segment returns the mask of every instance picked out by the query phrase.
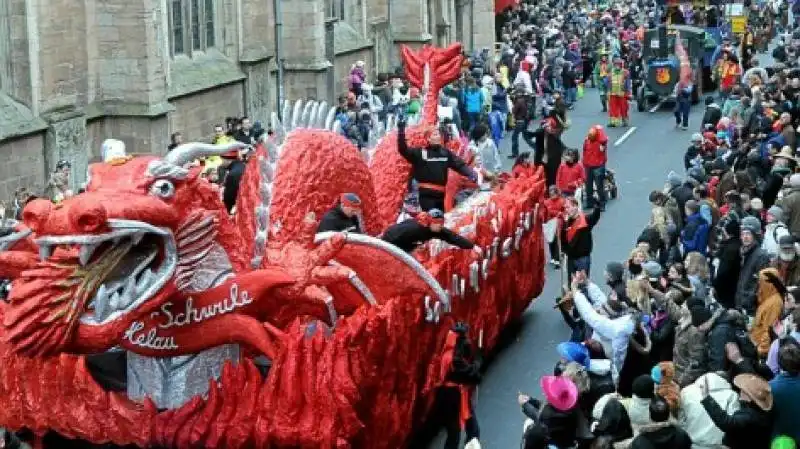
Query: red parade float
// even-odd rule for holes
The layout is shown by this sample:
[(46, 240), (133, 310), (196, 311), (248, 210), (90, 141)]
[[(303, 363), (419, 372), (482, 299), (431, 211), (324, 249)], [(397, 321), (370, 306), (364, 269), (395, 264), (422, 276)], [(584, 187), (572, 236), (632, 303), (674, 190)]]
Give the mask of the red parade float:
[[(0, 240), (0, 277), (13, 279), (9, 301), (0, 303), (0, 428), (27, 429), (40, 436), (50, 432), (95, 443), (172, 448), (399, 448), (431, 408), (435, 389), (443, 383), (438, 364), (452, 320), (467, 321), (475, 340), (481, 331), (485, 350), (491, 351), (504, 325), (519, 317), (543, 287), (543, 174), (536, 169), (517, 170), (493, 191), (476, 194), (447, 214), (448, 225), (484, 248), (482, 259), (433, 241), (410, 256), (370, 235), (315, 234), (318, 217), (335, 204), (341, 192), (354, 192), (362, 199), (364, 228), (374, 237), (398, 220), (411, 168), (398, 152), (394, 131), (381, 140), (369, 165), (351, 142), (327, 130), (293, 129), (281, 142), (259, 145), (250, 160), (240, 188), (236, 216), (229, 216), (216, 191), (189, 162), (236, 148), (187, 143), (164, 156), (121, 157), (91, 166), (87, 191), (57, 205), (40, 199), (29, 204), (13, 234)], [(408, 78), (427, 95), (421, 124), (407, 131), (410, 146), (423, 143), (423, 128), (435, 124), (438, 91), (458, 76), (461, 63), (460, 45), (447, 48), (402, 49)], [(90, 369), (91, 359), (106, 354), (126, 354), (128, 386), (112, 391), (99, 385)]]

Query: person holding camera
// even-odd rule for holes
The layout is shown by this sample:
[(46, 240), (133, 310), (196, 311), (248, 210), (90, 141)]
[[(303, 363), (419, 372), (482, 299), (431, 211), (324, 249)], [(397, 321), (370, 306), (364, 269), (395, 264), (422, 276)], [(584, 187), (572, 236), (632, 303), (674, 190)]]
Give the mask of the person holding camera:
[(412, 165), (412, 176), (418, 184), (419, 198), (419, 204), (422, 211), (429, 211), (433, 209), (445, 210), (445, 196), (448, 177), (448, 170), (452, 169), (476, 183), (478, 182), (478, 175), (465, 161), (450, 151), (446, 146), (450, 134), (446, 127), (435, 127), (424, 130), (428, 146), (421, 149), (410, 149), (406, 140), (405, 129), (407, 124), (405, 116), (401, 116), (398, 122), (398, 150), (401, 156)]

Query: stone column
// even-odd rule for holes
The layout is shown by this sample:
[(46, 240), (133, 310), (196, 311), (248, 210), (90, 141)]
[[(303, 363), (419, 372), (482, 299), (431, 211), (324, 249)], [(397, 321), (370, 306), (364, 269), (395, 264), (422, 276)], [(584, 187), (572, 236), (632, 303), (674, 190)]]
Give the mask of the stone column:
[(311, 97), (320, 98), (327, 98), (326, 73), (332, 62), (326, 58), (325, 35), (325, 0), (283, 0), (283, 28), (285, 36), (296, 36), (298, 39), (285, 39), (284, 58), (284, 97), (290, 102)]
[(373, 63), (377, 73), (389, 72), (394, 66), (394, 57), (393, 53), (394, 49), (390, 23), (383, 18), (375, 18), (371, 24), (371, 37), (373, 44)]
[(270, 67), (275, 51), (274, 30), (275, 20), (272, 0), (241, 0), (241, 8), (238, 14), (241, 18), (241, 45), (239, 59), (242, 69), (247, 77), (245, 81), (245, 113), (254, 120), (259, 120), (267, 126), (270, 122), (271, 111), (278, 110), (274, 106), (274, 94), (270, 71)]
[(427, 0), (391, 0), (391, 17), (392, 33), (397, 43), (429, 43), (432, 37), (428, 29), (428, 13)]
[(493, 49), (495, 40), (495, 25), (494, 0), (472, 0), (473, 9), (472, 13), (474, 18), (472, 33), (472, 38), (473, 50), (479, 50), (483, 48)]
[(86, 115), (81, 112), (75, 110), (64, 113), (51, 113), (44, 117), (49, 124), (45, 139), (45, 167), (47, 176), (54, 172), (56, 165), (60, 160), (67, 160), (72, 164), (71, 187), (76, 193), (85, 181), (88, 169), (90, 152), (88, 146), (86, 124)]

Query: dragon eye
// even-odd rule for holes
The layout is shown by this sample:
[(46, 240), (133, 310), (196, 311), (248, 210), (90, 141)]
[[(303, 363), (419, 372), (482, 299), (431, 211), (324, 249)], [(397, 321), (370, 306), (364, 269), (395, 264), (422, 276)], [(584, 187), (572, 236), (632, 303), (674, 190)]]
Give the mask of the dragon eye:
[(150, 188), (150, 192), (154, 195), (165, 199), (172, 198), (175, 193), (175, 188), (172, 182), (165, 180), (157, 180), (152, 184)]

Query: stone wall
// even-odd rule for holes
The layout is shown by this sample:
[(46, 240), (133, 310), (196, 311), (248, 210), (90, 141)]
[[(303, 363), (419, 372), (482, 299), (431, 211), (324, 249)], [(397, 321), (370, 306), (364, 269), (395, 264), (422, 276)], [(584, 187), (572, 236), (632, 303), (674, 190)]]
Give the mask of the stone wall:
[(244, 95), (242, 83), (235, 83), (172, 100), (175, 111), (169, 114), (169, 132), (181, 132), (186, 140), (209, 140), (213, 135), (213, 127), (217, 124), (224, 124), (225, 118), (231, 116), (238, 117), (244, 114)]
[(0, 143), (0, 201), (10, 201), (15, 190), (19, 187), (24, 186), (38, 193), (43, 193), (46, 181), (45, 171), (42, 163), (44, 143), (43, 134), (36, 134)]

